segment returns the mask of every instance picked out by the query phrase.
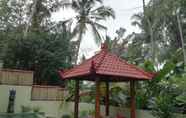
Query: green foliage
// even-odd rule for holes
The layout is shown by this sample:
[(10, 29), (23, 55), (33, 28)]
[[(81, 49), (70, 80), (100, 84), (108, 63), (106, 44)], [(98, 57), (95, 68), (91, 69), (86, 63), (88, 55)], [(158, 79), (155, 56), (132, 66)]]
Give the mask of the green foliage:
[(28, 106), (21, 106), (21, 112), (24, 112), (22, 113), (27, 112), (31, 112), (32, 110), (32, 108)]
[(75, 93), (75, 81), (73, 80), (71, 80), (67, 82), (67, 87), (70, 93)]
[(127, 90), (124, 89), (118, 86), (114, 86), (116, 87), (112, 87), (110, 91), (110, 104), (114, 106), (117, 106), (122, 107), (126, 105), (126, 103), (130, 102), (128, 101), (129, 99), (128, 100), (129, 95), (127, 91)]
[[(176, 81), (175, 77), (177, 77), (181, 80), (180, 76), (183, 74), (178, 73), (178, 70), (181, 72), (180, 70), (184, 69), (182, 67), (183, 64), (180, 62), (174, 62), (174, 59), (171, 59), (164, 64), (162, 69), (157, 72), (156, 71), (157, 75), (153, 80), (145, 82), (139, 82), (137, 85), (137, 106), (138, 108), (147, 109), (153, 109), (153, 105), (154, 106), (152, 103), (154, 102), (154, 97), (155, 99), (159, 99), (163, 100), (160, 102), (163, 102), (164, 98), (157, 98), (157, 96), (159, 97), (163, 96), (161, 94), (167, 93), (169, 96), (169, 94), (174, 96), (174, 97), (179, 95), (183, 93), (179, 92), (176, 93), (178, 94), (173, 93), (173, 91), (169, 92), (167, 92), (167, 87), (172, 88), (175, 92), (175, 89), (178, 91), (182, 90), (183, 88), (179, 90), (178, 87), (174, 88), (176, 87), (173, 86), (178, 86), (180, 87), (180, 85), (177, 80), (177, 82), (174, 81)], [(142, 66), (146, 71), (155, 72), (155, 66), (149, 61), (147, 61), (143, 64), (141, 64), (141, 68)], [(168, 83), (168, 85), (166, 84), (164, 83)], [(175, 84), (170, 84), (173, 83)], [(172, 82), (173, 81), (175, 82)]]
[(117, 32), (115, 32), (117, 36), (113, 39), (112, 39), (108, 36), (106, 36), (106, 38), (105, 43), (107, 44), (109, 51), (117, 55), (118, 56), (122, 57), (124, 52), (125, 53), (126, 53), (126, 49), (128, 42), (127, 38), (124, 38), (124, 37), (126, 30), (125, 28), (119, 28), (119, 29), (115, 31)]
[(38, 113), (16, 113), (14, 114), (0, 114), (0, 117), (3, 118), (45, 118), (44, 114)]
[(21, 112), (24, 113), (42, 113), (39, 111), (41, 111), (40, 107), (36, 106), (38, 107), (34, 107), (26, 106), (22, 105), (21, 108)]
[(163, 94), (159, 96), (156, 97), (155, 101), (155, 105), (153, 111), (153, 115), (157, 116), (159, 118), (174, 118), (174, 114), (173, 116), (174, 110), (174, 103), (173, 99), (174, 100), (170, 93), (166, 94)]
[(40, 112), (41, 108), (39, 107), (34, 107), (32, 108), (34, 113), (36, 113)]
[(149, 72), (155, 72), (155, 70), (156, 70), (154, 65), (151, 61), (147, 60), (145, 61), (143, 62), (145, 63), (141, 63), (140, 66), (142, 68), (146, 71)]
[(174, 117), (174, 113), (179, 112), (176, 110), (177, 100), (176, 102), (176, 97), (180, 95), (181, 93), (182, 92), (177, 90), (179, 90), (177, 86), (178, 85), (177, 83), (173, 83), (171, 78), (170, 80), (166, 80), (160, 82), (162, 83), (159, 83), (161, 91), (160, 91), (158, 95), (154, 97), (153, 112), (154, 115), (159, 117), (160, 118), (170, 118)]
[(57, 34), (55, 34), (44, 33), (39, 35), (33, 34), (29, 34), (27, 38), (28, 39), (25, 39), (21, 37), (12, 37), (11, 42), (9, 42), (4, 56), (3, 58), (4, 64), (4, 68), (11, 68), (27, 70), (33, 70), (34, 72), (35, 82), (38, 83), (45, 83), (56, 84), (60, 80), (57, 73), (58, 69), (62, 68), (66, 68), (70, 66), (70, 62), (71, 52), (69, 48), (70, 43), (68, 39), (61, 34), (55, 33)]
[[(28, 1), (24, 0), (2, 0), (0, 3), (0, 12), (1, 16), (0, 21), (0, 60), (2, 60), (4, 64), (3, 63), (4, 68), (8, 68), (30, 70), (34, 70), (34, 82), (38, 84), (44, 83), (55, 84), (59, 83), (59, 78), (57, 72), (59, 68), (68, 68), (71, 64), (71, 60), (73, 48), (70, 49), (71, 45), (72, 44), (70, 40), (72, 36), (71, 31), (64, 22), (52, 22), (50, 18), (52, 13), (56, 11), (61, 7), (63, 0), (47, 1), (37, 0), (36, 8), (34, 9), (33, 5), (35, 0)], [(26, 36), (24, 35), (25, 31), (27, 34)]]
[(62, 118), (71, 118), (71, 116), (67, 114), (66, 114), (61, 117)]
[(88, 117), (89, 113), (88, 111), (81, 111), (80, 114), (80, 118), (83, 118)]
[(95, 116), (95, 110), (84, 110), (86, 111), (81, 111), (80, 114), (80, 118), (84, 118), (91, 117)]

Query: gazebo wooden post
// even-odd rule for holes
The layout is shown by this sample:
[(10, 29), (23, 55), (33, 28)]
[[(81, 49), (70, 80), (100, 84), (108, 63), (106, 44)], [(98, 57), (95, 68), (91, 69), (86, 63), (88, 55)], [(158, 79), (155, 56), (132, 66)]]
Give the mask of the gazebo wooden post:
[(136, 118), (136, 110), (135, 97), (135, 82), (136, 81), (132, 80), (130, 82), (130, 87), (131, 101), (131, 110), (130, 117), (132, 118)]
[(96, 101), (95, 106), (95, 118), (100, 118), (100, 82), (99, 78), (96, 78), (96, 99), (95, 103)]
[(74, 111), (74, 118), (78, 118), (79, 112), (79, 80), (76, 80), (75, 87), (75, 98)]
[(106, 91), (105, 104), (105, 115), (108, 116), (109, 116), (109, 82), (106, 82)]

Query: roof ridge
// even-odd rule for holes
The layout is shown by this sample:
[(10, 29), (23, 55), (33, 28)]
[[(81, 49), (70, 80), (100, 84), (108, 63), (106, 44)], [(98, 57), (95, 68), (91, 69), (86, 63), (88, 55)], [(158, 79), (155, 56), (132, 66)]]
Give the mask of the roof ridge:
[[(103, 51), (103, 52), (104, 53), (99, 62), (95, 67), (95, 69), (98, 69), (101, 65), (106, 56), (107, 52), (108, 51), (104, 50), (100, 50), (102, 51), (98, 54), (101, 54), (102, 52)], [(93, 59), (93, 61), (94, 61), (94, 60)]]

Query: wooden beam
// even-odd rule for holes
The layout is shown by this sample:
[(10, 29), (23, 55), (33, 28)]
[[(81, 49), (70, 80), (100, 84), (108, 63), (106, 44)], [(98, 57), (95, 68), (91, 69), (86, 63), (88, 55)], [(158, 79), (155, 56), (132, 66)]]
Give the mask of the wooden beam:
[(100, 81), (97, 77), (96, 82), (96, 95), (95, 108), (95, 118), (100, 118)]
[(106, 90), (105, 103), (105, 115), (108, 116), (109, 116), (109, 82), (106, 82)]
[(78, 118), (79, 112), (79, 80), (76, 80), (75, 87), (75, 98), (74, 111), (74, 118)]
[(135, 97), (135, 81), (133, 80), (131, 81), (130, 82), (130, 87), (131, 101), (131, 110), (130, 117), (132, 118), (136, 118), (136, 110)]

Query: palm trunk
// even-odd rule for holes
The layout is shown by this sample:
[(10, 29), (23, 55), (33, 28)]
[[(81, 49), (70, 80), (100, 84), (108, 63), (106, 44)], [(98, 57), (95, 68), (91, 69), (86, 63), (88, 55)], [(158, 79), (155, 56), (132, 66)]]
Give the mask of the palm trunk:
[(143, 0), (143, 12), (145, 12), (145, 0)]
[(180, 18), (178, 12), (177, 14), (177, 18), (178, 26), (180, 34), (181, 41), (183, 54), (184, 64), (184, 68), (185, 70), (186, 60), (186, 53), (184, 44), (183, 31), (182, 30)]
[(154, 35), (152, 26), (149, 20), (148, 19), (148, 23), (150, 32), (151, 46), (151, 58), (153, 63), (155, 64), (155, 57), (156, 59), (155, 50), (155, 46)]
[(79, 64), (78, 63), (78, 58), (80, 51), (81, 39), (82, 41), (83, 30), (81, 30), (79, 34), (79, 36), (77, 42), (77, 52), (74, 53), (76, 53), (75, 56), (75, 65)]
[(147, 20), (148, 25), (150, 32), (151, 46), (151, 59), (154, 64), (155, 64), (155, 57), (156, 59), (155, 52), (155, 45), (154, 36), (153, 29), (152, 25), (150, 21), (146, 16), (146, 11), (145, 4), (145, 0), (143, 0), (143, 6), (144, 16), (145, 20)]

